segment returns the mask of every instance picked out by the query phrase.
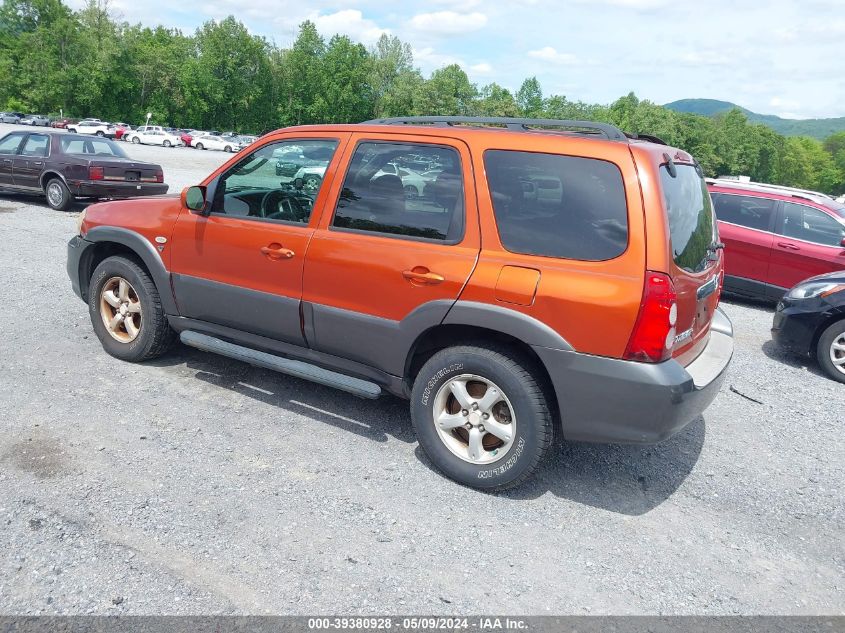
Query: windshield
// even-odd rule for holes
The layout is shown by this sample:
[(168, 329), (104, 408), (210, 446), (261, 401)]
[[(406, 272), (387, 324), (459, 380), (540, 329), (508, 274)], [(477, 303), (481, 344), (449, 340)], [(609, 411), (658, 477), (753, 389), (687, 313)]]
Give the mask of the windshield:
[(110, 156), (123, 158), (127, 157), (122, 148), (115, 143), (107, 139), (93, 137), (88, 138), (68, 136), (61, 138), (61, 151), (66, 154), (92, 155), (101, 156)]
[(662, 165), (660, 171), (660, 175), (666, 209), (668, 215), (671, 243), (674, 261), (679, 268), (694, 273), (701, 272), (707, 268), (712, 247), (717, 240), (712, 204), (703, 178), (696, 167), (691, 165), (675, 165), (675, 177), (671, 174), (667, 165)]

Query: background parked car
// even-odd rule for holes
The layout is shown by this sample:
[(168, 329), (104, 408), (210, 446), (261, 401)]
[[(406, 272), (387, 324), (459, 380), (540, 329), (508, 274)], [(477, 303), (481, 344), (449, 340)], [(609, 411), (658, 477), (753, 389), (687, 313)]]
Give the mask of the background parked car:
[(0, 122), (4, 123), (15, 124), (19, 123), (22, 117), (16, 113), (6, 112), (2, 112), (0, 115)]
[(192, 147), (200, 150), (207, 149), (229, 152), (235, 152), (240, 150), (240, 144), (236, 139), (228, 137), (216, 136), (209, 134), (202, 136), (192, 138)]
[(163, 131), (163, 127), (156, 125), (137, 126), (131, 133), (126, 133), (122, 136), (122, 140), (129, 142), (134, 142), (134, 137), (148, 132), (155, 131)]
[(84, 119), (76, 123), (68, 124), (66, 128), (71, 133), (94, 135), (96, 136), (114, 138), (115, 134), (115, 129), (105, 122), (95, 119)]
[(788, 351), (805, 357), (814, 356), (825, 373), (835, 380), (845, 383), (845, 271), (815, 277), (802, 282), (790, 290), (779, 303), (773, 320), (772, 335), (777, 344)]
[(128, 140), (134, 144), (160, 145), (166, 147), (174, 147), (184, 145), (179, 135), (161, 129), (157, 130), (153, 129), (147, 129), (139, 131), (140, 129), (130, 133)]
[(78, 119), (66, 118), (60, 118), (51, 122), (50, 126), (54, 128), (60, 129), (64, 129), (68, 126), (78, 122)]
[(168, 186), (163, 181), (163, 171), (160, 165), (136, 161), (128, 157), (119, 145), (108, 139), (89, 136), (46, 131), (40, 132), (17, 131), (0, 138), (0, 153), (3, 157), (0, 170), (0, 188), (17, 193), (44, 193), (50, 207), (59, 210), (66, 210), (77, 197), (104, 198), (123, 198), (167, 193)]
[(26, 125), (39, 126), (48, 126), (50, 122), (49, 117), (41, 114), (31, 114), (26, 117), (20, 120), (20, 124)]
[(845, 206), (822, 194), (790, 188), (754, 183), (743, 183), (720, 179), (707, 182), (718, 220), (720, 240), (725, 244), (725, 272), (724, 289), (731, 293), (758, 299), (779, 300), (787, 290), (807, 278), (826, 273), (845, 269)]
[(183, 131), (180, 137), (184, 144), (189, 147), (193, 147), (192, 142), (195, 137), (203, 136), (208, 134), (208, 132), (201, 130), (188, 129)]

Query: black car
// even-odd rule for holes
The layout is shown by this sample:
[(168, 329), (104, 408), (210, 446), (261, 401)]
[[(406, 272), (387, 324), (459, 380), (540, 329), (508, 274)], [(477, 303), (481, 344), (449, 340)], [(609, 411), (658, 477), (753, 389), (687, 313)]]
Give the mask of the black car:
[(163, 171), (161, 165), (136, 161), (128, 157), (120, 145), (108, 139), (93, 136), (50, 132), (19, 132), (11, 132), (0, 139), (0, 190), (22, 193), (44, 193), (50, 207), (59, 210), (66, 210), (76, 198), (124, 198), (164, 194), (169, 186), (163, 182)]
[(823, 370), (834, 380), (845, 383), (845, 270), (818, 276), (805, 280), (791, 289), (778, 304), (773, 323), (772, 334), (774, 341), (783, 348), (801, 356), (814, 356)]

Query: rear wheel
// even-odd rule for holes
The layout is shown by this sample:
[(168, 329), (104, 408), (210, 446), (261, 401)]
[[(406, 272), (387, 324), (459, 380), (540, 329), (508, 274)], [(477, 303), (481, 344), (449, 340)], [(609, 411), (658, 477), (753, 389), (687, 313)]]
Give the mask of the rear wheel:
[(94, 271), (89, 287), (89, 312), (94, 330), (106, 352), (119, 359), (134, 362), (139, 362), (160, 356), (169, 348), (174, 339), (174, 332), (170, 327), (164, 312), (158, 291), (149, 274), (134, 261), (125, 257), (115, 256), (102, 261)]
[(140, 144), (140, 140), (138, 136), (134, 136), (133, 138), (132, 136), (132, 143), (135, 144)]
[(171, 147), (171, 142), (168, 140), (164, 140), (163, 142), (163, 146), (167, 148)]
[(412, 185), (407, 185), (404, 187), (405, 197), (409, 199), (413, 199), (418, 197), (418, 192), (416, 188)]
[(547, 453), (553, 438), (552, 415), (532, 362), (507, 348), (484, 345), (452, 347), (437, 352), (420, 370), (414, 382), (411, 404), (412, 421), (421, 446), (437, 468), (459, 483), (483, 490), (503, 490), (520, 484), (532, 476)]
[(845, 384), (845, 319), (831, 325), (822, 333), (817, 344), (816, 355), (817, 360), (822, 369), (832, 378)]
[(226, 145), (224, 148), (224, 152), (229, 153), (233, 152), (232, 151), (232, 147), (230, 145)]
[(102, 131), (97, 131), (96, 134), (96, 136), (101, 137), (101, 138), (105, 136), (104, 132)]
[(322, 178), (317, 174), (307, 174), (303, 180), (303, 189), (310, 193), (314, 193), (319, 189)]
[(203, 150), (204, 148), (204, 147), (202, 143), (196, 143), (194, 147), (199, 150)]
[(63, 181), (59, 178), (53, 178), (47, 184), (45, 191), (47, 202), (50, 207), (55, 210), (65, 211), (70, 207), (74, 200), (73, 196)]

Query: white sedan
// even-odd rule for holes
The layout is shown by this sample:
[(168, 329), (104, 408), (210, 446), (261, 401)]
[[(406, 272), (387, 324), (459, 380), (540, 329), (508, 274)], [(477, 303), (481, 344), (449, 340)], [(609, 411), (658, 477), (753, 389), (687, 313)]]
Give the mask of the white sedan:
[(205, 149), (218, 150), (226, 152), (236, 152), (241, 150), (241, 144), (238, 138), (230, 137), (225, 137), (209, 135), (193, 137), (190, 144), (195, 148), (201, 150)]
[(131, 132), (128, 137), (129, 141), (135, 144), (139, 144), (160, 145), (166, 147), (174, 147), (183, 145), (182, 139), (178, 136), (162, 130), (144, 130)]
[(85, 119), (75, 124), (69, 124), (66, 131), (73, 133), (95, 135), (101, 137), (108, 137), (113, 138), (115, 135), (115, 130), (108, 124), (97, 119)]

